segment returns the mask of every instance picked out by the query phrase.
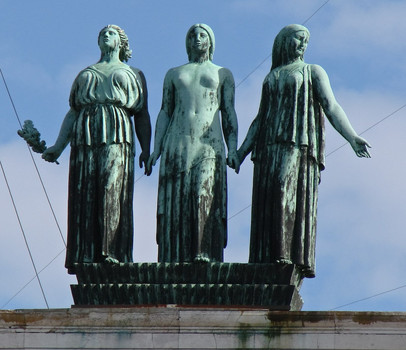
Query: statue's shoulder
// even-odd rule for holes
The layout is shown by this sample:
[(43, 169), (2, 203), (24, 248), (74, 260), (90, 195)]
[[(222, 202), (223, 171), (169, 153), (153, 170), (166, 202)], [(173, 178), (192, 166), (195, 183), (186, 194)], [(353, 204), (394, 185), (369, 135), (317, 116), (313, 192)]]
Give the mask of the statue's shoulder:
[(312, 80), (315, 81), (328, 81), (329, 79), (327, 74), (325, 70), (320, 65), (314, 64), (308, 64)]
[(208, 68), (210, 71), (218, 73), (218, 74), (222, 81), (226, 80), (234, 80), (233, 75), (230, 69), (227, 68), (213, 63), (214, 62), (208, 62)]
[(180, 66), (174, 67), (169, 69), (166, 74), (165, 77), (165, 81), (167, 82), (172, 81), (172, 82), (178, 79), (181, 74), (187, 72), (189, 69), (190, 71), (190, 65), (187, 63)]
[(131, 70), (130, 71), (134, 73), (136, 77), (142, 81), (146, 80), (145, 79), (145, 76), (143, 72), (138, 68), (130, 66), (127, 67)]

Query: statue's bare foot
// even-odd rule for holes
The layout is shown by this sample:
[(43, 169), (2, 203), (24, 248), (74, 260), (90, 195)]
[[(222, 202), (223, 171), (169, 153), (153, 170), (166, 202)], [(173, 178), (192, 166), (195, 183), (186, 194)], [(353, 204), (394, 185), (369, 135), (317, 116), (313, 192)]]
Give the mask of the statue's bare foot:
[(210, 261), (209, 257), (205, 254), (199, 254), (194, 258), (194, 262), (210, 262)]
[(119, 264), (119, 261), (116, 259), (110, 256), (106, 256), (108, 257), (105, 257), (104, 261), (105, 263), (114, 264)]

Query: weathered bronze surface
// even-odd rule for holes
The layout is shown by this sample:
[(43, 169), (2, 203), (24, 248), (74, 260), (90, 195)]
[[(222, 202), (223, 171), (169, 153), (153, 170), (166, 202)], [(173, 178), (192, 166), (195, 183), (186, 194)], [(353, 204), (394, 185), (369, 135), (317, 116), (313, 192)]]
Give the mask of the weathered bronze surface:
[[(204, 24), (196, 24), (190, 28), (186, 36), (186, 46), (189, 60), (187, 64), (169, 70), (164, 81), (162, 106), (156, 124), (154, 150), (148, 163), (149, 172), (160, 156), (160, 162), (157, 219), (158, 262), (223, 261), (223, 250), (227, 243), (227, 201), (226, 164), (238, 171), (239, 163), (236, 151), (237, 143), (237, 120), (234, 108), (234, 80), (230, 71), (212, 63), (215, 41), (213, 32), (210, 27)], [(228, 159), (226, 159), (223, 136), (228, 149)]]
[(302, 281), (301, 271), (293, 265), (265, 264), (215, 263), (127, 263), (123, 264), (81, 264), (76, 266), (78, 285), (71, 285), (73, 297), (76, 305), (157, 305), (155, 304), (246, 306), (265, 307), (276, 310), (300, 310), (303, 304), (299, 291)]
[(143, 72), (124, 63), (131, 57), (127, 36), (122, 29), (114, 25), (109, 25), (100, 31), (98, 39), (101, 55), (99, 62), (86, 68), (77, 75), (72, 87), (70, 97), (70, 109), (65, 118), (55, 145), (44, 151), (43, 158), (48, 161), (55, 161), (70, 142), (71, 147), (69, 185), (67, 254), (65, 265), (69, 273), (75, 273), (74, 264), (106, 261), (111, 263), (132, 262), (133, 236), (133, 211), (134, 159), (135, 154), (134, 125), (142, 150), (139, 159), (140, 167), (149, 159), (151, 131), (150, 120), (147, 104), (147, 88)]
[(368, 150), (369, 144), (354, 131), (345, 113), (335, 99), (326, 72), (318, 65), (306, 64), (303, 59), (310, 35), (308, 29), (300, 25), (289, 25), (281, 30), (275, 39), (272, 52), (272, 69), (264, 80), (259, 110), (238, 153), (241, 163), (251, 151), (254, 166), (250, 252), (249, 263), (268, 263), (295, 264), (301, 268), (305, 277), (315, 277), (315, 251), (317, 202), (320, 171), (324, 169), (324, 122), (323, 111), (336, 130), (350, 143), (358, 157), (370, 157)]

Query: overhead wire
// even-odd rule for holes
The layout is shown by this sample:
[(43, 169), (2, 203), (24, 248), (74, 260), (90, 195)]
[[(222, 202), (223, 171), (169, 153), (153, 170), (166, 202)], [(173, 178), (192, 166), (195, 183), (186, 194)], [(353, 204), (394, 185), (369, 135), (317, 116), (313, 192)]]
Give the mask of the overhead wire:
[[(359, 136), (364, 134), (368, 131), (379, 125), (379, 124), (388, 119), (404, 108), (406, 107), (406, 104), (403, 105), (387, 115), (379, 120), (375, 123), (364, 130), (360, 133), (359, 132)], [(339, 146), (330, 152), (326, 154), (326, 157), (328, 157), (348, 144), (348, 142), (345, 143)], [(250, 207), (252, 206), (250, 205), (247, 206), (231, 216), (228, 220), (230, 220)]]
[[(272, 54), (271, 52), (270, 54), (265, 57), (257, 66), (253, 69), (241, 80), (240, 79), (239, 83), (234, 87), (237, 88), (242, 84), (270, 58), (271, 58)], [(302, 21), (302, 25), (306, 24), (309, 20), (327, 4), (330, 0), (327, 0), (316, 10), (303, 22)], [(136, 183), (145, 175), (143, 174), (138, 178), (136, 179), (135, 183)]]
[[(361, 299), (339, 306), (330, 310), (331, 311), (344, 307), (373, 298), (401, 289), (406, 287), (406, 285), (401, 285), (403, 286), (398, 287)], [(379, 121), (373, 124), (369, 127), (361, 132), (359, 135), (362, 135), (368, 131), (372, 129), (387, 119), (388, 119), (404, 108), (406, 107), (406, 104), (403, 105), (379, 120)], [(236, 87), (240, 86), (244, 82), (257, 70), (272, 56), (270, 54), (259, 64), (245, 77), (238, 83)], [(301, 24), (305, 25), (311, 18), (325, 6), (330, 0), (327, 0), (310, 16)], [(228, 218), (229, 221), (251, 207), (253, 205), (250, 204)], [(336, 152), (348, 144), (348, 141), (332, 151), (325, 156), (327, 157)]]
[[(61, 228), (58, 221), (54, 210), (49, 197), (37, 165), (30, 147), (29, 147), (27, 143), (27, 147), (33, 163), (40, 182), (45, 195), (52, 214), (57, 227), (60, 234), (60, 236), (66, 248), (66, 242), (63, 236)], [(9, 89), (5, 77), (1, 68), (0, 69), (0, 73), (10, 101), (12, 105), (15, 115), (20, 126), (22, 129), (22, 124)]]
[(330, 0), (325, 1), (316, 11), (314, 11), (303, 23), (302, 21), (302, 25), (306, 24), (310, 19), (324, 7)]
[(37, 278), (45, 303), (48, 309), (49, 309), (49, 307), (41, 281), (39, 277), (39, 274), (36, 267), (31, 250), (29, 246), (25, 232), (19, 215), (15, 201), (5, 172), (2, 162), (0, 160), (0, 165), (3, 175), (12, 203), (15, 212), (25, 243), (26, 247), (28, 251), (31, 262), (35, 272), (35, 277), (33, 278)]
[(378, 293), (371, 296), (367, 297), (345, 304), (339, 306), (329, 310), (330, 311), (334, 311), (347, 306), (367, 300), (392, 292), (397, 290), (402, 289), (406, 287), (406, 284), (401, 286), (387, 290), (383, 292)]
[[(395, 288), (361, 299), (339, 306), (331, 310), (331, 311), (363, 301), (406, 287), (405, 285)], [(61, 236), (66, 248), (66, 243), (63, 237), (59, 224), (57, 220), (48, 196), (44, 186), (39, 172), (34, 159), (32, 155), (31, 149), (29, 149), (31, 157), (33, 161), (42, 185), (55, 220), (61, 235)], [(236, 89), (242, 84), (256, 71), (272, 56), (269, 54), (251, 71), (236, 85)], [(405, 104), (389, 114), (383, 118), (360, 133), (360, 136), (378, 125), (398, 112), (406, 106)], [(6, 83), (3, 73), (0, 68), (0, 71), (7, 91), (14, 110), (21, 127), (21, 123), (13, 101)], [(327, 0), (308, 17), (302, 24), (304, 25), (324, 7), (331, 0)], [(5, 305), (6, 305), (27, 286), (39, 275), (37, 274), (28, 282), (24, 285), (22, 289), (13, 296)], [(250, 204), (228, 218), (230, 220), (237, 216), (252, 206), (251, 204)], [(65, 249), (64, 249), (54, 258), (42, 269), (38, 272), (40, 273), (48, 267)], [(327, 157), (334, 153), (348, 144), (347, 142), (327, 154), (326, 157)], [(143, 173), (140, 177), (135, 180), (136, 184), (144, 175)], [(42, 292), (43, 290), (41, 285)], [(43, 292), (44, 298), (45, 296)]]
[[(372, 129), (387, 119), (391, 117), (395, 114), (401, 110), (406, 107), (406, 104), (403, 105), (392, 112), (375, 123), (370, 126), (359, 134), (360, 135), (362, 135), (368, 131)], [(327, 154), (326, 157), (334, 153), (348, 144), (348, 142), (346, 142), (332, 151)]]
[[(3, 309), (17, 296), (34, 280), (37, 276), (37, 275), (33, 277), (24, 285), (11, 297), (8, 300), (8, 301), (1, 306), (1, 309)], [(64, 252), (65, 252), (66, 248), (64, 248), (49, 262), (40, 270), (38, 271), (38, 275), (42, 272), (48, 267)]]

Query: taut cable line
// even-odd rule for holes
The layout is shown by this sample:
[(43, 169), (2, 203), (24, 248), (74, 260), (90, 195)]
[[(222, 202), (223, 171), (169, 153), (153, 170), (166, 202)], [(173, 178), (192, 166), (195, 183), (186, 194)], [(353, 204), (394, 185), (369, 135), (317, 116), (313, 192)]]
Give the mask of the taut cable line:
[(0, 165), (3, 175), (12, 203), (22, 234), (28, 251), (31, 262), (35, 272), (35, 277), (37, 278), (43, 297), (47, 307), (49, 310), (49, 306), (46, 298), (38, 272), (32, 255), (31, 250), (28, 243), (25, 232), (23, 228), (17, 208), (11, 191), (3, 165), (1, 161), (0, 160)]
[(327, 4), (330, 0), (326, 0), (328, 1), (324, 1), (326, 2), (322, 4), (317, 10), (313, 12), (313, 14), (308, 17), (302, 24), (303, 25), (307, 23), (313, 16)]
[[(242, 84), (257, 70), (271, 57), (271, 54), (266, 57), (246, 76), (236, 85), (236, 89)], [(365, 300), (387, 293), (406, 287), (405, 285), (380, 293), (376, 294), (372, 296), (355, 301), (338, 307), (330, 310), (335, 310), (339, 308), (359, 302)], [(361, 135), (373, 128), (399, 111), (405, 107), (406, 107), (406, 104), (380, 120), (363, 131), (360, 135)], [(314, 16), (326, 5), (331, 1), (327, 0), (310, 16), (302, 23), (303, 25), (307, 23)], [(237, 216), (244, 211), (252, 206), (248, 204), (248, 206), (242, 209), (227, 219), (230, 220)], [(335, 149), (326, 155), (328, 156), (334, 153), (346, 145), (346, 143), (341, 146)], [(134, 182), (138, 182), (144, 175), (142, 175)], [(56, 258), (55, 257), (44, 269), (52, 263)], [(28, 285), (35, 277), (26, 284)], [(59, 256), (62, 252), (57, 255)], [(26, 287), (24, 285), (23, 289)]]
[[(1, 309), (3, 309), (18, 295), (35, 279), (36, 279), (37, 276), (34, 276), (11, 297), (10, 297), (8, 301), (1, 306)], [(38, 275), (42, 272), (49, 266), (64, 252), (65, 252), (66, 248), (64, 248), (49, 262), (40, 270), (38, 271)]]
[[(363, 135), (364, 134), (368, 131), (379, 125), (379, 124), (388, 119), (404, 108), (406, 107), (406, 104), (403, 105), (387, 115), (361, 132), (359, 135)], [(348, 144), (348, 142), (346, 142), (332, 151), (326, 154), (326, 158), (327, 157), (339, 150)], [(251, 205), (249, 205), (239, 211), (227, 219), (230, 220), (238, 215), (247, 209), (251, 207)]]
[[(28, 150), (35, 168), (40, 182), (47, 200), (49, 206), (56, 224), (62, 240), (66, 248), (66, 242), (64, 238), (58, 221), (52, 205), (43, 181), (37, 165), (35, 159), (29, 146), (27, 145)], [(22, 124), (17, 111), (13, 100), (11, 95), (2, 70), (0, 67), (0, 72), (5, 87), (14, 111), (15, 115), (20, 126), (22, 129)]]
[[(66, 243), (61, 230), (57, 219), (50, 201), (44, 185), (41, 177), (31, 150), (27, 144), (27, 146), (29, 151), (33, 162), (40, 180), (42, 186), (56, 223), (65, 246), (66, 248)], [(257, 70), (272, 56), (270, 54), (262, 60), (257, 66), (236, 85), (236, 89), (242, 84)], [(2, 71), (0, 68), (0, 73), (2, 77), (5, 86), (16, 116), (19, 123), (20, 127), (22, 127), (22, 125), (9, 90)], [(306, 19), (303, 23), (304, 24), (310, 20), (319, 10), (327, 4), (331, 0), (328, 0), (324, 3)], [(228, 218), (228, 221), (241, 213), (252, 206), (248, 204), (248, 206), (242, 209), (238, 212), (232, 216)], [(35, 277), (34, 277), (18, 292), (15, 295), (19, 294)], [(134, 183), (136, 183), (144, 177), (143, 173), (141, 176), (136, 179)], [(55, 257), (50, 263), (46, 265), (46, 267), (53, 262), (57, 258)], [(13, 297), (6, 303), (9, 303), (14, 297)]]
[(388, 290), (378, 293), (371, 296), (367, 297), (351, 302), (334, 308), (329, 310), (330, 311), (334, 311), (341, 308), (354, 304), (360, 302), (374, 298), (378, 296), (379, 296), (395, 291), (406, 287), (406, 285), (404, 285)]
[[(256, 71), (272, 56), (272, 53), (271, 53), (263, 59), (257, 66), (240, 81), (236, 86), (237, 89), (241, 84), (242, 84)], [(311, 18), (327, 4), (330, 0), (327, 0), (302, 23), (302, 25), (306, 24)]]

